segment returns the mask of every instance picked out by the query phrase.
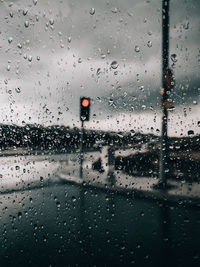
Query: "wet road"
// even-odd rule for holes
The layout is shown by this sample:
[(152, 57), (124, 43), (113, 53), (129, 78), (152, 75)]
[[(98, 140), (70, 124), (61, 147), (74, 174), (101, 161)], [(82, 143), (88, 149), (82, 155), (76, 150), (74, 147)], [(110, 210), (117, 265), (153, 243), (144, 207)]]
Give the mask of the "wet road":
[[(174, 204), (148, 199), (135, 198), (132, 192), (121, 194), (93, 188), (84, 185), (77, 185), (65, 182), (57, 177), (57, 173), (67, 169), (79, 172), (79, 154), (62, 155), (16, 156), (0, 157), (0, 207), (0, 266), (114, 266), (199, 266), (200, 262), (199, 240), (200, 234), (200, 209), (183, 205), (180, 201)], [(100, 153), (94, 152), (85, 155), (84, 168), (91, 168), (91, 164), (99, 157)]]
[(174, 204), (164, 203), (157, 201), (141, 199), (136, 199), (131, 195), (123, 195), (78, 185), (63, 183), (57, 181), (41, 188), (12, 192), (0, 195), (1, 212), (0, 217), (0, 266), (130, 266), (199, 266), (200, 262), (199, 247), (200, 227), (200, 209), (182, 206), (181, 203)]

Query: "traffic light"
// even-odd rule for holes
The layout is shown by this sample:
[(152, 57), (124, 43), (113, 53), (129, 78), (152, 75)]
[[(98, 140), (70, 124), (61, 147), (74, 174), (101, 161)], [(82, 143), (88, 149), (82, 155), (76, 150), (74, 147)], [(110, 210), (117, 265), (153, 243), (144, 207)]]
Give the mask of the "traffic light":
[(81, 97), (80, 100), (80, 120), (83, 121), (89, 121), (90, 111), (90, 98), (86, 97)]

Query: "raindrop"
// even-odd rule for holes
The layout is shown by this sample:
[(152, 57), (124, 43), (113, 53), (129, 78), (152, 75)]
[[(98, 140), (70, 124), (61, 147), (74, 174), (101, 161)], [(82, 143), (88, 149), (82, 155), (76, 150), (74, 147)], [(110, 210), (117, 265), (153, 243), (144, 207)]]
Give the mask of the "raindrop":
[(194, 131), (193, 130), (189, 130), (188, 133), (189, 137), (191, 135), (194, 135)]
[(197, 124), (198, 126), (199, 128), (200, 126), (200, 122), (199, 120)]
[(37, 60), (40, 61), (40, 56), (37, 56)]
[(18, 212), (18, 218), (21, 219), (22, 215), (22, 213), (20, 212)]
[(183, 26), (184, 29), (187, 30), (189, 29), (189, 22), (188, 21), (184, 23)]
[(112, 106), (113, 104), (113, 99), (109, 99), (109, 105)]
[(36, 5), (37, 4), (37, 0), (33, 0), (33, 4)]
[(30, 54), (28, 57), (28, 61), (31, 62), (32, 60), (32, 56)]
[(197, 105), (197, 101), (195, 99), (193, 102), (194, 105)]
[(61, 205), (59, 201), (57, 201), (56, 204), (56, 205), (59, 209)]
[(101, 70), (99, 67), (96, 72), (97, 77), (100, 73), (101, 71)]
[(70, 138), (71, 137), (69, 133), (67, 133), (66, 136), (68, 138)]
[(70, 37), (68, 37), (68, 42), (71, 43), (72, 38)]
[(54, 20), (52, 19), (49, 20), (50, 25), (53, 25), (54, 24)]
[(171, 54), (171, 59), (174, 63), (177, 62), (177, 55), (175, 54)]
[(144, 86), (142, 85), (138, 87), (139, 90), (144, 91)]
[(28, 10), (28, 9), (24, 9), (23, 12), (24, 17), (26, 14), (27, 16)]
[(86, 116), (82, 115), (81, 118), (83, 121), (86, 120)]
[(138, 242), (136, 245), (137, 248), (141, 248), (141, 246)]
[(117, 61), (112, 61), (111, 66), (112, 69), (117, 69), (118, 65)]
[(9, 44), (12, 43), (13, 39), (14, 38), (10, 37), (9, 36), (8, 41)]
[(77, 200), (75, 196), (72, 196), (72, 202), (76, 202), (76, 200)]
[(22, 49), (22, 47), (21, 43), (18, 43), (17, 46), (19, 49)]
[(136, 45), (135, 48), (135, 52), (140, 52), (140, 47)]
[(152, 47), (152, 43), (153, 42), (149, 41), (148, 40), (147, 45), (149, 48)]
[(145, 110), (146, 109), (146, 105), (142, 105), (142, 109)]
[(14, 89), (16, 90), (15, 91), (18, 93), (22, 92), (20, 91), (22, 90), (18, 87)]
[(11, 66), (9, 64), (7, 67), (7, 71), (10, 71)]
[(25, 21), (24, 24), (24, 25), (27, 29), (29, 26), (29, 21)]
[(134, 136), (136, 134), (134, 130), (132, 129), (130, 130), (131, 136)]
[(95, 13), (95, 8), (91, 8), (89, 12), (91, 14), (89, 15), (94, 15)]
[(114, 7), (111, 9), (112, 14), (113, 13), (117, 13), (118, 12), (118, 8)]

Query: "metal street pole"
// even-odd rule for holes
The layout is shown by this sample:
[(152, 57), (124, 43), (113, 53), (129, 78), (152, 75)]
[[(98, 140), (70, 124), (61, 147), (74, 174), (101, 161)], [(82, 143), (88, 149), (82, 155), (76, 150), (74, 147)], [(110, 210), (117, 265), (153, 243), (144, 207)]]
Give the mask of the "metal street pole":
[(81, 126), (80, 141), (80, 177), (82, 180), (83, 174), (83, 166), (82, 168), (83, 162), (83, 133), (84, 125), (84, 121), (81, 121)]
[(167, 178), (167, 172), (168, 150), (168, 136), (167, 132), (168, 112), (167, 107), (165, 103), (166, 103), (168, 99), (168, 95), (166, 79), (166, 72), (168, 68), (169, 62), (169, 8), (170, 0), (163, 0), (162, 3), (162, 119), (161, 138), (161, 142), (160, 163), (160, 178), (159, 184), (161, 188), (166, 188)]

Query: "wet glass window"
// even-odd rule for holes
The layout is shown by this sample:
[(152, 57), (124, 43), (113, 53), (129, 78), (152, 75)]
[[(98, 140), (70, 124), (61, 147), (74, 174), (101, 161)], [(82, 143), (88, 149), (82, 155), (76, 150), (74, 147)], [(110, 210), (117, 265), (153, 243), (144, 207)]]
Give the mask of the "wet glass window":
[(200, 85), (199, 81), (200, 61), (200, 2), (196, 0), (126, 0), (122, 1), (116, 0), (26, 0), (16, 1), (0, 0), (0, 55), (1, 59), (0, 76), (0, 260), (1, 266), (189, 266), (200, 266), (199, 240), (200, 206), (199, 198), (200, 190)]

